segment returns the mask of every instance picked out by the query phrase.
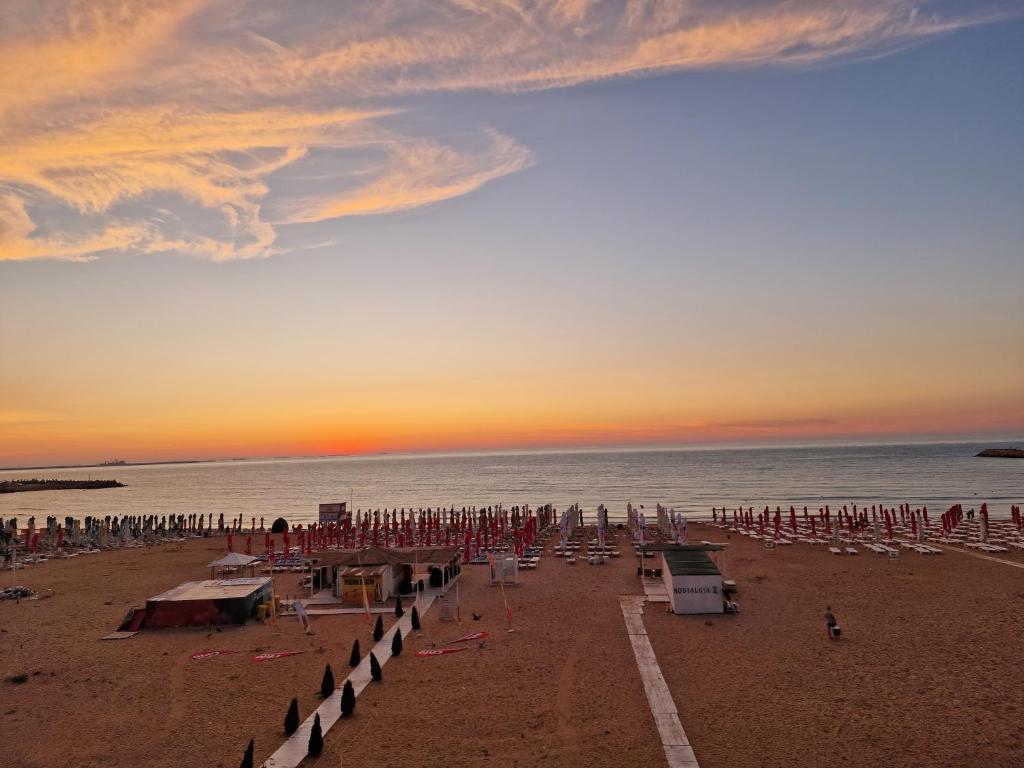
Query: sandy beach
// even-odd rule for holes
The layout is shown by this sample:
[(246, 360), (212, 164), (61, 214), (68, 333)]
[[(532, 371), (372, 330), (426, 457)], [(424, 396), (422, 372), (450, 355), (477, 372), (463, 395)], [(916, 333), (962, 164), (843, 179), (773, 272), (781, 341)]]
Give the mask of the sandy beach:
[[(907, 555), (895, 563), (874, 555), (832, 557), (824, 548), (796, 545), (781, 552), (734, 535), (728, 541), (725, 570), (738, 584), (738, 616), (674, 616), (660, 603), (647, 603), (643, 620), (701, 767), (833, 765), (854, 766), (1020, 766), (1024, 748), (1019, 664), (1024, 632), (1024, 590), (1021, 569), (951, 550), (940, 556)], [(291, 696), (297, 697), (303, 718), (315, 708), (324, 664), (331, 663), (340, 686), (355, 637), (367, 652), (371, 633), (362, 615), (313, 617), (314, 636), (303, 636), (295, 619), (241, 627), (145, 631), (125, 641), (101, 641), (130, 607), (182, 581), (207, 577), (206, 563), (224, 552), (223, 540), (211, 538), (175, 545), (114, 551), (37, 565), (18, 574), (18, 583), (55, 592), (46, 600), (0, 603), (1, 677), (27, 673), (27, 683), (1, 682), (4, 753), (13, 766), (237, 766), (249, 737), (255, 738), (257, 766), (283, 742), (282, 722)], [(546, 553), (536, 572), (520, 572), (520, 585), (506, 589), (515, 631), (508, 633), (501, 591), (486, 583), (486, 567), (466, 566), (461, 583), (461, 622), (441, 622), (436, 608), (424, 616), (422, 633), (407, 639), (405, 654), (385, 664), (383, 680), (360, 695), (353, 719), (339, 722), (326, 736), (321, 765), (481, 765), (498, 758), (514, 766), (666, 764), (619, 608), (619, 595), (640, 594), (637, 561), (620, 530), (622, 557), (604, 566), (568, 565)], [(486, 641), (449, 656), (419, 659), (412, 653), (480, 629), (491, 633)], [(825, 637), (824, 606), (832, 605), (845, 631), (839, 642)], [(250, 660), (255, 652), (299, 650), (302, 654), (263, 663)], [(724, 531), (693, 525), (692, 538), (726, 541)], [(295, 593), (296, 575), (278, 578), (277, 591)], [(238, 652), (196, 661), (190, 655), (208, 649)], [(1000, 559), (1024, 564), (1024, 556), (1010, 553)]]

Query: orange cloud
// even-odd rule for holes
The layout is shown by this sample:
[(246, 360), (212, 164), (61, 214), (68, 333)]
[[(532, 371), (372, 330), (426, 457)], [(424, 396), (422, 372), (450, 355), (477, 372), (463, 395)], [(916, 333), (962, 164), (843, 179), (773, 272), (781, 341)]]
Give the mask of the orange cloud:
[[(400, 0), (332, 5), (327, 15), (308, 4), (282, 6), (253, 0), (226, 5), (208, 0), (41, 0), (31, 5), (4, 4), (0, 17), (0, 259), (56, 258), (89, 259), (107, 252), (180, 252), (218, 260), (267, 256), (277, 250), (278, 230), (263, 212), (266, 207), (285, 212), (284, 221), (307, 224), (333, 218), (401, 211), (464, 195), (531, 164), (531, 153), (511, 138), (470, 125), (471, 140), (404, 134), (403, 97), (416, 92), (485, 89), (512, 91), (566, 86), (605, 78), (679, 69), (810, 63), (840, 56), (885, 52), (915, 41), (996, 17), (980, 7), (968, 14), (939, 16), (908, 0), (773, 0), (727, 4), (673, 0), (634, 0), (624, 4), (584, 0), (455, 0), (430, 4)], [(276, 193), (275, 175), (301, 162), (324, 164), (337, 188), (289, 199)], [(383, 152), (386, 161), (369, 173), (353, 171)]]

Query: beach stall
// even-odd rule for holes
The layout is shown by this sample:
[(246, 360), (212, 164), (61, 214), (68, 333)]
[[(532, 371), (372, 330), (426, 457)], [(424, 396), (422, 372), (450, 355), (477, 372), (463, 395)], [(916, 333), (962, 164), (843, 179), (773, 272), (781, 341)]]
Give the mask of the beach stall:
[(252, 576), (255, 576), (255, 568), (259, 561), (256, 557), (242, 553), (230, 552), (222, 558), (208, 563), (211, 570), (211, 579), (215, 578), (217, 569), (220, 569), (220, 574), (221, 578), (228, 577), (232, 574), (237, 573), (244, 573), (245, 569), (249, 569)]
[(147, 600), (146, 607), (145, 628), (164, 628), (218, 624), (243, 623), (255, 615), (258, 604), (270, 603), (272, 590), (270, 577), (243, 578), (187, 582)]
[(662, 550), (662, 574), (666, 590), (669, 596), (673, 614), (693, 614), (722, 613), (724, 604), (722, 577), (721, 573), (708, 554), (708, 547), (696, 545), (690, 546), (681, 546), (667, 547)]
[(387, 601), (393, 594), (392, 590), (394, 583), (393, 571), (390, 565), (380, 565), (376, 566), (347, 567), (339, 573), (336, 583), (336, 596), (341, 598), (343, 604), (362, 605), (364, 592), (370, 602), (382, 603)]

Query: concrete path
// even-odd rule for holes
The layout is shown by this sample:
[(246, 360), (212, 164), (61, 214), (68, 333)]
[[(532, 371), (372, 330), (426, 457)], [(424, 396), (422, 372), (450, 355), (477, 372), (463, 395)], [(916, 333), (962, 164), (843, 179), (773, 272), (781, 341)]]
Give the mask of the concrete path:
[(660, 735), (669, 768), (699, 768), (698, 762), (679, 719), (674, 701), (662, 674), (642, 620), (644, 598), (639, 596), (621, 596), (620, 605), (650, 708)]
[[(298, 728), (263, 764), (263, 768), (296, 768), (307, 755), (309, 738), (316, 713), (320, 715), (321, 728), (324, 736), (340, 718), (340, 704), (342, 688), (338, 687)], [(371, 650), (383, 667), (391, 657), (391, 645), (396, 629), (401, 629), (403, 640), (411, 630), (411, 610), (413, 603), (409, 603), (402, 618), (389, 628), (381, 640)], [(357, 698), (371, 681), (369, 652), (346, 679), (352, 683)], [(426, 591), (420, 594), (418, 613), (423, 617), (441, 591)]]

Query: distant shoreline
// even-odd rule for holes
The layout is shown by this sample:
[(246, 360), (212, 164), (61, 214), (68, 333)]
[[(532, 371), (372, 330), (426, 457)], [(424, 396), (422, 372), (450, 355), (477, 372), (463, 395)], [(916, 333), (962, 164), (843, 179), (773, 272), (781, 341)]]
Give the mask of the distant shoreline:
[(147, 466), (207, 463), (211, 461), (227, 461), (225, 460), (193, 459), (195, 460), (172, 460), (141, 462), (121, 462), (115, 465), (107, 463), (83, 464), (66, 464), (31, 466), (0, 467), (0, 471), (4, 472), (50, 470), (57, 469), (88, 469), (92, 468), (107, 469), (112, 467)]

